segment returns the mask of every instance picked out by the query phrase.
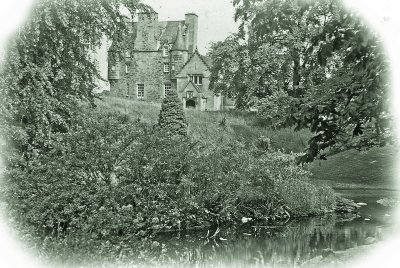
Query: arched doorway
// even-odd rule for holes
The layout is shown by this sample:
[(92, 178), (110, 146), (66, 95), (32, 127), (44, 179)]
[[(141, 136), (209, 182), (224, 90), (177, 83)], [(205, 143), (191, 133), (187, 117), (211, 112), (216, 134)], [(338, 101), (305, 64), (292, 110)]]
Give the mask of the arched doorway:
[(186, 103), (186, 108), (196, 109), (195, 108), (196, 104), (194, 100), (187, 100)]

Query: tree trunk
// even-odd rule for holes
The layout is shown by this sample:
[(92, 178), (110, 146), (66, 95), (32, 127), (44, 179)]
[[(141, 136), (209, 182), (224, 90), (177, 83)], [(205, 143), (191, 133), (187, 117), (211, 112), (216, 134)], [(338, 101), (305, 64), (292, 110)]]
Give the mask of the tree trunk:
[(297, 98), (301, 96), (301, 93), (299, 88), (300, 80), (300, 57), (297, 51), (293, 51), (292, 56), (293, 54), (293, 64), (292, 89), (293, 87), (292, 93), (293, 91), (292, 96)]

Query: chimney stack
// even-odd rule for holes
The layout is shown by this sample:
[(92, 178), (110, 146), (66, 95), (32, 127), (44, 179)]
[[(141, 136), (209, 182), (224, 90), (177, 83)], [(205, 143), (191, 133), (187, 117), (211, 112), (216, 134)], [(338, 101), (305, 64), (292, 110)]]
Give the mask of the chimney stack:
[(185, 14), (185, 24), (187, 25), (186, 40), (187, 38), (188, 50), (190, 54), (191, 54), (195, 52), (197, 46), (198, 26), (198, 15), (194, 13), (189, 13)]

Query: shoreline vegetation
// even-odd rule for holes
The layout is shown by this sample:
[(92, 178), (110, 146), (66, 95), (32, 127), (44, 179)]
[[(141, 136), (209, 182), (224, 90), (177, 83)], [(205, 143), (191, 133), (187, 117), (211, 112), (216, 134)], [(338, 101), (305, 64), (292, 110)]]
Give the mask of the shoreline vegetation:
[(316, 184), (310, 180), (311, 173), (296, 164), (296, 157), (301, 150), (301, 142), (297, 148), (284, 140), (306, 140), (307, 133), (288, 130), (270, 130), (250, 114), (233, 112), (199, 112), (186, 110), (187, 122), (187, 134), (172, 135), (157, 125), (158, 109), (154, 109), (155, 105), (108, 97), (104, 97), (93, 110), (82, 105), (80, 116), (75, 118), (71, 131), (57, 135), (51, 150), (30, 162), (28, 166), (14, 168), (7, 171), (4, 193), (10, 218), (23, 234), (25, 240), (44, 255), (52, 252), (57, 256), (68, 248), (77, 252), (98, 249), (105, 254), (118, 255), (132, 246), (132, 241), (151, 241), (156, 233), (184, 230), (205, 229), (207, 238), (218, 237), (219, 230), (225, 226), (252, 224), (272, 225), (303, 217), (356, 213), (358, 204), (339, 196), (329, 187)]

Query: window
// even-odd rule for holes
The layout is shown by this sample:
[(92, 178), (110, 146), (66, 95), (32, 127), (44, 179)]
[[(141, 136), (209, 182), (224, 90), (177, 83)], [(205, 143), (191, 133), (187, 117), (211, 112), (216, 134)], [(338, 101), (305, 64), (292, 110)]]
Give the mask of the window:
[(129, 97), (130, 95), (130, 84), (129, 83), (125, 84), (127, 85), (126, 93), (126, 97)]
[(174, 71), (175, 69), (175, 63), (172, 63), (171, 66), (171, 70)]
[(164, 86), (164, 97), (166, 97), (169, 93), (170, 92), (172, 87), (171, 88), (171, 83), (165, 83)]
[(169, 55), (169, 46), (168, 45), (164, 45), (163, 48), (163, 57), (168, 57)]
[(202, 85), (202, 80), (203, 76), (201, 75), (190, 75), (190, 79), (193, 83), (194, 81), (194, 84), (198, 85)]
[(144, 98), (144, 84), (138, 84), (137, 87), (137, 98), (140, 99)]
[(169, 73), (170, 69), (169, 67), (169, 63), (164, 63), (164, 68), (163, 66), (164, 72), (165, 73)]
[(193, 91), (187, 91), (186, 94), (186, 96), (188, 99), (193, 98)]
[(125, 73), (128, 74), (129, 72), (129, 65), (127, 64), (125, 64)]
[(125, 57), (131, 57), (130, 51), (128, 50), (126, 51), (125, 52)]
[(116, 66), (114, 65), (112, 65), (111, 68), (112, 71), (115, 71), (116, 70)]

